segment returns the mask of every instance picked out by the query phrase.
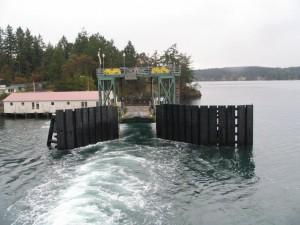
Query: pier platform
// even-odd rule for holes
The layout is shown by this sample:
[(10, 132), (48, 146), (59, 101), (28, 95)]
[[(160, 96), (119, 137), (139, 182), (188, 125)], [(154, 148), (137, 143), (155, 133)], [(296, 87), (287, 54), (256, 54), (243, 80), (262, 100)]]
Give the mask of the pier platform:
[(149, 106), (126, 106), (127, 109), (125, 115), (120, 118), (120, 122), (123, 123), (150, 123), (154, 122), (154, 119), (152, 115), (149, 111)]

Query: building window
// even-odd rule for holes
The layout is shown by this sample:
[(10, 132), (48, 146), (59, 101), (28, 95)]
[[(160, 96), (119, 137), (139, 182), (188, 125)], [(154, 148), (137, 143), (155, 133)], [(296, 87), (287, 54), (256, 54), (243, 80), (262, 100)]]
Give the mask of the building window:
[(22, 106), (24, 106), (24, 102), (22, 102)]
[(51, 105), (54, 105), (54, 102), (51, 102)]
[(70, 102), (67, 102), (67, 105), (70, 105)]
[(81, 102), (81, 107), (83, 108), (87, 108), (87, 102)]
[(32, 102), (32, 109), (35, 109), (35, 104), (36, 103)]
[(11, 101), (10, 105), (13, 106), (13, 103)]
[(39, 103), (36, 103), (36, 109), (39, 109)]

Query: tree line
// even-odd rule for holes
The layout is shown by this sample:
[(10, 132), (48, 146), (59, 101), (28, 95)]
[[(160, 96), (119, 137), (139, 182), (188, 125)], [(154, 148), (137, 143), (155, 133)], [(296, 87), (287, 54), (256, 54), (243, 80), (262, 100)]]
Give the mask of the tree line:
[(4, 29), (0, 27), (0, 77), (6, 84), (36, 82), (47, 82), (50, 87), (57, 91), (86, 90), (88, 85), (90, 90), (96, 90), (97, 79), (96, 78), (96, 69), (99, 67), (98, 52), (101, 48), (101, 54), (105, 53), (105, 68), (122, 67), (124, 60), (123, 55), (125, 52), (126, 67), (143, 66), (152, 66), (171, 65), (181, 66), (182, 72), (180, 82), (180, 86), (182, 93), (191, 91), (187, 85), (194, 80), (193, 72), (191, 68), (191, 57), (184, 53), (179, 52), (175, 43), (160, 54), (156, 51), (150, 56), (144, 52), (138, 53), (130, 40), (122, 50), (116, 47), (113, 40), (108, 40), (103, 36), (98, 33), (89, 35), (83, 28), (78, 34), (73, 44), (64, 36), (54, 45), (50, 43), (45, 44), (41, 35), (33, 35), (30, 30), (19, 27), (15, 30), (9, 25)]
[(217, 68), (198, 70), (194, 70), (195, 78), (199, 81), (220, 81), (251, 80), (300, 80), (300, 67), (279, 68), (257, 67), (230, 67), (226, 68)]

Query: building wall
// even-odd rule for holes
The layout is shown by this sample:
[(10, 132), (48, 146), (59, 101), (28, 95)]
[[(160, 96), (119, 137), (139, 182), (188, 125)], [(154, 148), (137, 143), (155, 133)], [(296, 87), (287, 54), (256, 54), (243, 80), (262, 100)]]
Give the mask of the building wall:
[(12, 87), (7, 87), (5, 91), (5, 93), (16, 93), (17, 91), (17, 89)]
[[(84, 101), (50, 101), (34, 102), (4, 102), (4, 113), (22, 114), (31, 113), (55, 113), (56, 110), (65, 109), (71, 109), (89, 107), (96, 107), (97, 101), (93, 100), (94, 101), (86, 101), (82, 100)], [(52, 102), (55, 104), (53, 105), (52, 106)]]
[(3, 93), (7, 92), (6, 91), (6, 85), (0, 85), (0, 94)]

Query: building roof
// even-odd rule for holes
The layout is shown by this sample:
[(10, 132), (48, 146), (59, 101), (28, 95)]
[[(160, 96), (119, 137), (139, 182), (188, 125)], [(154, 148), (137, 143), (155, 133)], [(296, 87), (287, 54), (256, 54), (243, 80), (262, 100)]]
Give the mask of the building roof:
[(76, 91), (72, 92), (33, 92), (17, 93), (13, 93), (11, 94), (2, 101), (6, 102), (16, 102), (37, 101), (86, 101), (93, 100), (97, 101), (98, 99), (98, 91)]

